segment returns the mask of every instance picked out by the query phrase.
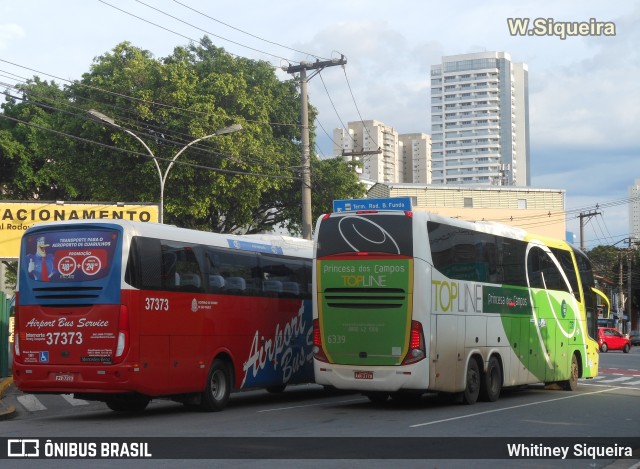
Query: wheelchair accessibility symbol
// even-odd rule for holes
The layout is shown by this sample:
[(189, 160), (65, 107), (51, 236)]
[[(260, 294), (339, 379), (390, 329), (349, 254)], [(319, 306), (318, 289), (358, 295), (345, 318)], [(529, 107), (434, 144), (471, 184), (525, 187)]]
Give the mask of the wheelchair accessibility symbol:
[(49, 361), (49, 352), (47, 351), (43, 351), (39, 352), (39, 362), (42, 363), (48, 363)]

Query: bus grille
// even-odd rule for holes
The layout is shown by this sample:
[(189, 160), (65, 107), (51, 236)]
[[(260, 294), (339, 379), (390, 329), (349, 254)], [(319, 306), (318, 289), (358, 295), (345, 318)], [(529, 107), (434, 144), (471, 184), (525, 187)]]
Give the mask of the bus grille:
[[(92, 300), (98, 299), (103, 289), (102, 287), (41, 287), (39, 288), (34, 288), (33, 291), (35, 298), (42, 301), (53, 300)], [(59, 302), (55, 304), (59, 307)]]
[(401, 308), (405, 303), (406, 297), (406, 293), (404, 289), (396, 288), (327, 288), (324, 292), (324, 296), (327, 306), (338, 308), (348, 308), (355, 309), (359, 308), (378, 309)]

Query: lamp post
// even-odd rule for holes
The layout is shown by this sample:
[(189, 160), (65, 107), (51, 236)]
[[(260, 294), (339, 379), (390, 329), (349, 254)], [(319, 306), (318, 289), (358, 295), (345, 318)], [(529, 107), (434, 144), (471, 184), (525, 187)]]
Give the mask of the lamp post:
[(102, 122), (119, 129), (132, 136), (142, 144), (152, 158), (158, 172), (160, 185), (159, 222), (163, 224), (164, 200), (164, 188), (168, 175), (176, 160), (183, 152), (196, 143), (212, 137), (239, 131), (243, 129), (241, 125), (237, 124), (216, 130), (213, 134), (198, 138), (192, 141), (179, 150), (170, 161), (166, 169), (163, 173), (156, 157), (146, 143), (136, 134), (130, 130), (123, 127), (117, 124), (114, 119), (90, 108), (87, 115), (96, 120)]

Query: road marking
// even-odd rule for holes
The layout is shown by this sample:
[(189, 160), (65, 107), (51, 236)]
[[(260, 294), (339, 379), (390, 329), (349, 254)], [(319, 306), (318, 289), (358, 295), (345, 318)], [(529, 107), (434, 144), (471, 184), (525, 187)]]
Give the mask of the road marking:
[[(314, 404), (294, 406), (279, 408), (269, 409), (265, 409), (257, 411), (259, 413), (288, 410), (300, 408), (328, 405), (330, 403), (317, 403), (319, 404)], [(354, 399), (339, 401), (338, 404), (361, 401), (365, 400), (361, 398), (359, 399)]]
[(587, 393), (575, 394), (568, 396), (530, 403), (485, 411), (451, 418), (411, 425), (408, 428), (414, 428), (441, 423), (458, 420), (493, 413), (536, 405), (543, 404), (578, 397), (587, 395), (591, 395), (608, 392), (616, 390), (625, 389), (624, 387), (615, 387)]
[(40, 411), (48, 409), (37, 399), (35, 395), (30, 394), (26, 394), (17, 397), (17, 399), (21, 405), (25, 407), (27, 411)]
[(89, 402), (85, 400), (73, 398), (73, 394), (62, 394), (61, 396), (70, 404), (73, 406), (76, 406), (89, 405)]
[(607, 383), (620, 382), (627, 381), (633, 378), (632, 376), (624, 376), (620, 377), (611, 379), (603, 380), (599, 381), (599, 383)]

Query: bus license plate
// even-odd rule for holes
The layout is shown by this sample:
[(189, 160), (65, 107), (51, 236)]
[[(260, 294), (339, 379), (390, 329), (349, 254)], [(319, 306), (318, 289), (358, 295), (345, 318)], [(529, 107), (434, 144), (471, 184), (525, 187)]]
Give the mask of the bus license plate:
[(354, 378), (357, 379), (361, 379), (372, 380), (374, 377), (374, 372), (370, 371), (354, 371)]
[(51, 377), (52, 375), (54, 381), (61, 382), (73, 382), (75, 381), (76, 373), (60, 372), (51, 373)]

